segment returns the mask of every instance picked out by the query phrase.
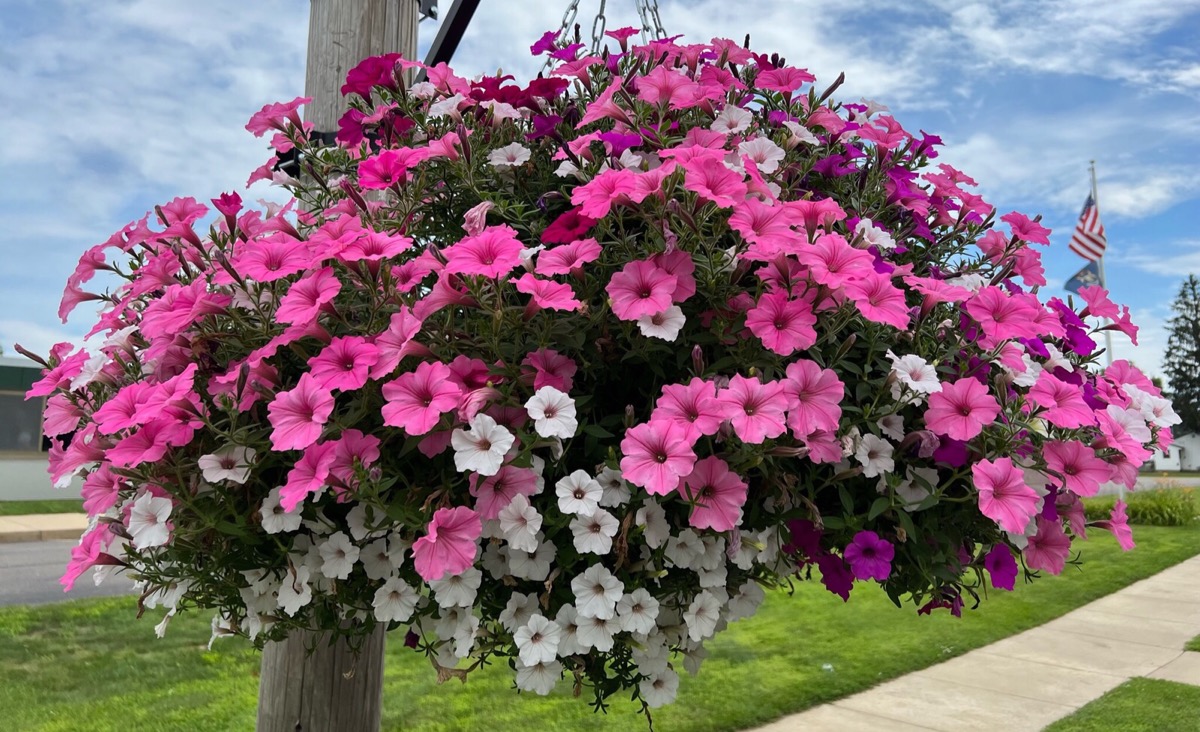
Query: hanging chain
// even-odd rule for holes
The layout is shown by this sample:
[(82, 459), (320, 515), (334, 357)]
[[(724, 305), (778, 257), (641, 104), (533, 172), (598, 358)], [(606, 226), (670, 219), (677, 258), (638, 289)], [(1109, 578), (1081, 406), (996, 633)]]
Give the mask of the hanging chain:
[[(634, 0), (641, 24), (642, 38), (644, 44), (650, 38), (660, 40), (666, 37), (659, 13), (657, 0)], [(598, 12), (593, 21), (591, 37), (591, 54), (600, 55), (605, 45), (604, 38), (607, 20), (605, 13), (607, 0), (600, 0)], [(571, 0), (563, 16), (558, 36), (565, 42), (570, 38), (571, 29), (575, 26), (579, 9), (579, 0)], [(542, 73), (548, 71), (552, 59), (547, 57), (542, 68)]]

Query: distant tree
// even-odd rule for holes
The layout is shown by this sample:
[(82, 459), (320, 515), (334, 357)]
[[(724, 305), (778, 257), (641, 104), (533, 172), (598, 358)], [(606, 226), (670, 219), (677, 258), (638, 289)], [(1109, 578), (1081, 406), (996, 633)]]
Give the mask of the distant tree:
[(1163, 369), (1170, 383), (1169, 394), (1182, 421), (1174, 430), (1177, 435), (1187, 432), (1200, 432), (1200, 280), (1194, 275), (1189, 275), (1172, 305), (1174, 315), (1168, 322), (1169, 335)]

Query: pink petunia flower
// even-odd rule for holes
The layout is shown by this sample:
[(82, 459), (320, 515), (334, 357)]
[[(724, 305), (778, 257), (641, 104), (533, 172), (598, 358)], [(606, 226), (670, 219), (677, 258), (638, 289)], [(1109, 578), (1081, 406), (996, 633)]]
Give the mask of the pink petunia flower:
[(569, 393), (573, 384), (573, 378), (577, 370), (577, 366), (574, 360), (551, 349), (539, 349), (528, 354), (522, 361), (522, 381), (531, 384), (535, 391), (545, 386), (551, 386), (565, 393)]
[[(171, 419), (161, 419), (146, 423), (134, 433), (116, 443), (103, 454), (111, 463), (113, 467), (124, 468), (131, 468), (148, 462), (152, 463), (161, 460), (169, 448), (181, 446), (191, 441), (194, 430), (187, 425)], [(78, 433), (72, 443), (72, 447), (76, 447), (76, 442), (82, 442)]]
[(1067, 441), (1047, 441), (1043, 448), (1043, 455), (1050, 470), (1063, 476), (1063, 479), (1051, 478), (1055, 483), (1081, 497), (1095, 496), (1101, 484), (1108, 481), (1110, 469), (1107, 463), (1096, 455), (1094, 450), (1078, 440)]
[(721, 161), (709, 157), (695, 158), (683, 164), (685, 169), (684, 188), (698, 194), (702, 200), (711, 202), (722, 208), (731, 208), (746, 200), (747, 188), (742, 175), (731, 170)]
[(1022, 534), (1031, 519), (1037, 512), (1038, 493), (1025, 483), (1023, 471), (1014, 465), (1011, 458), (1004, 457), (993, 460), (984, 460), (972, 465), (973, 481), (979, 496), (979, 506), (982, 514), (994, 520), (1005, 531), (1015, 534)]
[(575, 293), (571, 286), (567, 284), (541, 279), (531, 273), (527, 273), (518, 278), (510, 280), (515, 286), (518, 291), (531, 296), (531, 302), (539, 308), (566, 311), (577, 311), (583, 307), (583, 303), (575, 298)]
[(758, 444), (781, 435), (786, 430), (786, 419), (787, 399), (784, 394), (782, 383), (775, 381), (764, 383), (755, 378), (748, 378), (738, 374), (731, 379), (728, 387), (719, 393), (718, 400), (726, 407), (726, 414), (736, 435), (745, 443)]
[(475, 476), (470, 487), (470, 494), (476, 498), (475, 510), (483, 520), (495, 519), (517, 494), (529, 497), (539, 492), (538, 475), (533, 470), (504, 464), (495, 475), (487, 477)]
[(1002, 341), (1020, 337), (1035, 338), (1040, 334), (1033, 325), (1039, 315), (1026, 299), (1010, 295), (998, 287), (990, 286), (981, 289), (972, 297), (966, 301), (963, 307), (970, 316), (978, 322), (985, 336), (980, 342), (985, 348), (993, 347)]
[(1053, 425), (1065, 428), (1074, 428), (1095, 425), (1097, 421), (1095, 414), (1083, 399), (1083, 391), (1076, 386), (1063, 381), (1054, 376), (1049, 370), (1043, 370), (1037, 381), (1028, 393), (1028, 400), (1046, 410), (1037, 414)]
[(319, 493), (327, 486), (335, 458), (336, 443), (326, 442), (313, 444), (304, 449), (304, 454), (288, 473), (286, 483), (280, 488), (280, 503), (284, 510), (290, 513), (310, 495)]
[(273, 451), (283, 451), (293, 449), (303, 450), (317, 441), (334, 407), (334, 399), (330, 391), (321, 387), (311, 374), (305, 372), (292, 390), (277, 393), (274, 399), (268, 406), (268, 418), (273, 429), (270, 437)]
[(687, 428), (674, 423), (660, 423), (652, 421), (638, 425), (627, 430), (621, 444), (622, 457), (620, 467), (624, 479), (633, 484), (646, 488), (649, 493), (656, 495), (666, 495), (676, 489), (681, 479), (692, 471), (697, 458), (687, 438)]
[(1118, 500), (1110, 513), (1110, 519), (1095, 522), (1095, 526), (1111, 531), (1114, 535), (1123, 551), (1130, 551), (1136, 546), (1132, 536), (1132, 531), (1128, 525), (1128, 519), (1126, 513), (1127, 506), (1124, 501)]
[[(297, 273), (311, 266), (313, 262), (312, 254), (299, 242), (282, 234), (271, 238), (248, 243), (231, 259), (230, 264), (241, 276), (263, 283), (274, 281)], [(228, 274), (219, 271), (218, 274)]]
[(951, 383), (943, 383), (941, 391), (929, 395), (929, 403), (925, 415), (926, 426), (933, 432), (959, 440), (969, 440), (980, 434), (985, 426), (995, 421), (1000, 412), (1000, 405), (988, 392), (987, 387), (972, 378), (963, 378)]
[(746, 325), (754, 335), (758, 337), (766, 348), (780, 355), (787, 356), (798, 350), (804, 350), (815, 344), (817, 335), (814, 328), (817, 318), (809, 301), (802, 298), (790, 298), (785, 291), (767, 292), (759, 298), (755, 306), (747, 312)]
[(463, 389), (453, 380), (450, 368), (441, 362), (421, 362), (415, 371), (404, 373), (395, 380), (382, 386), (382, 393), (386, 403), (382, 408), (384, 424), (402, 428), (409, 435), (424, 435), (437, 424), (443, 413), (457, 409), (464, 394)]
[(493, 278), (499, 278), (507, 274), (521, 264), (521, 253), (525, 247), (517, 238), (517, 231), (508, 226), (500, 225), (487, 227), (478, 235), (466, 237), (443, 251), (447, 263), (444, 271), (448, 274), (478, 275)]
[(907, 329), (910, 321), (910, 316), (903, 291), (892, 284), (890, 277), (875, 273), (865, 275), (859, 279), (848, 282), (845, 286), (845, 293), (855, 304), (860, 313), (869, 321), (890, 325), (899, 329)]
[(894, 557), (894, 545), (880, 537), (873, 531), (859, 531), (843, 552), (844, 559), (848, 563), (855, 578), (863, 581), (873, 579), (883, 582), (889, 578), (892, 569), (891, 564)]
[(693, 471), (684, 478), (681, 492), (693, 506), (688, 522), (695, 528), (707, 528), (717, 531), (729, 531), (738, 525), (741, 517), (741, 510), (747, 498), (748, 486), (736, 472), (731, 471), (726, 461), (711, 455), (696, 462)]
[(1028, 539), (1028, 543), (1023, 553), (1027, 567), (1032, 570), (1044, 570), (1053, 575), (1061, 574), (1070, 551), (1071, 541), (1064, 531), (1062, 525), (1058, 522), (1039, 517), (1037, 521), (1037, 533)]
[(428, 353), (427, 348), (413, 340), (422, 328), (422, 321), (415, 316), (407, 306), (402, 305), (398, 312), (391, 314), (388, 329), (376, 335), (373, 341), (379, 352), (379, 358), (371, 368), (370, 377), (374, 379), (380, 379), (392, 373), (403, 358), (409, 355), (423, 356)]
[(671, 384), (662, 387), (662, 394), (657, 400), (651, 418), (651, 422), (662, 422), (680, 425), (686, 429), (688, 444), (694, 444), (702, 435), (715, 435), (726, 418), (726, 409), (717, 398), (717, 391), (713, 382), (693, 377), (688, 384)]
[(430, 157), (433, 153), (426, 148), (400, 148), (396, 149), (386, 149), (375, 155), (361, 161), (358, 168), (359, 184), (364, 190), (372, 190), (385, 189), (405, 181), (407, 171)]
[(807, 233), (809, 242), (813, 240), (817, 231), (837, 221), (846, 219), (847, 215), (834, 199), (830, 198), (815, 200), (806, 199), (786, 202), (783, 205), (788, 212), (794, 224), (803, 227)]
[(307, 324), (315, 321), (322, 308), (331, 302), (340, 291), (342, 284), (331, 267), (325, 267), (302, 278), (291, 285), (286, 294), (281, 297), (279, 307), (275, 314), (275, 318), (278, 322), (288, 324)]
[(795, 254), (799, 261), (808, 266), (815, 281), (833, 289), (841, 288), (849, 282), (861, 279), (874, 273), (874, 260), (869, 252), (851, 246), (840, 234), (826, 234), (818, 237), (812, 245), (799, 247)]
[(110, 546), (117, 538), (112, 532), (110, 523), (99, 523), (81, 537), (79, 544), (71, 549), (71, 558), (64, 573), (59, 581), (65, 592), (72, 590), (77, 579), (88, 569), (99, 563), (101, 554), (107, 552)]
[(352, 337), (335, 337), (319, 354), (308, 361), (310, 373), (322, 389), (349, 391), (358, 389), (365, 385), (370, 370), (380, 358), (379, 348), (360, 335)]
[(620, 272), (613, 275), (606, 289), (612, 301), (612, 310), (620, 320), (634, 320), (643, 315), (653, 315), (666, 310), (672, 303), (672, 295), (677, 285), (677, 278), (648, 261), (637, 260), (629, 262)]
[(391, 258), (411, 249), (414, 241), (410, 238), (402, 235), (371, 231), (364, 236), (358, 238), (349, 244), (337, 254), (338, 260), (347, 263), (362, 261), (375, 262), (385, 259)]
[(534, 273), (544, 276), (573, 274), (580, 271), (583, 265), (598, 259), (601, 253), (601, 247), (595, 239), (587, 238), (542, 251), (538, 256)]
[(580, 214), (588, 219), (599, 220), (607, 216), (613, 205), (628, 200), (629, 194), (633, 193), (636, 186), (636, 173), (627, 169), (611, 169), (596, 175), (591, 181), (574, 189), (571, 196), (571, 203), (577, 207)]
[(478, 514), (470, 508), (460, 507), (438, 509), (426, 530), (426, 535), (416, 540), (412, 547), (414, 565), (419, 575), (428, 582), (461, 574), (474, 564), (478, 541), (482, 531), (482, 523)]

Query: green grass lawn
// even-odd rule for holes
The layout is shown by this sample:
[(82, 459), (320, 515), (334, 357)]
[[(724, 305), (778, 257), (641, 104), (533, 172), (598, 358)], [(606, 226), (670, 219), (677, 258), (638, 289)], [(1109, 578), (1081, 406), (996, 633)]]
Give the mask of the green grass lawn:
[[(1200, 526), (1181, 528), (1140, 527), (1134, 531), (1140, 547), (1124, 555), (1110, 536), (1100, 531), (1084, 546), (1085, 570), (995, 595), (959, 621), (946, 614), (918, 618), (912, 608), (896, 609), (876, 587), (858, 586), (847, 605), (814, 584), (803, 584), (794, 596), (772, 594), (755, 618), (736, 623), (709, 646), (711, 654), (698, 678), (684, 677), (677, 704), (654, 713), (657, 730), (734, 730), (748, 727), (862, 690), (886, 679), (924, 667), (1047, 621), (1200, 552)], [(206, 653), (209, 618), (197, 612), (174, 619), (165, 640), (154, 639), (152, 627), (160, 618), (149, 615), (136, 622), (132, 598), (0, 609), (0, 702), (6, 730), (239, 730), (253, 728), (258, 665), (256, 653), (240, 641), (222, 640)], [(584, 699), (573, 699), (565, 680), (549, 699), (513, 693), (509, 670), (492, 668), (472, 675), (465, 686), (455, 681), (438, 688), (429, 662), (401, 645), (397, 636), (390, 645), (385, 686), (385, 730), (645, 730), (645, 723), (623, 699), (615, 699), (607, 717), (592, 714)]]
[(59, 500), (15, 501), (0, 501), (0, 516), (11, 516), (35, 514), (70, 513), (83, 513), (82, 500), (59, 499)]
[(1185, 646), (1185, 650), (1191, 651), (1195, 651), (1200, 652), (1200, 636), (1195, 637)]
[(1125, 683), (1096, 700), (1086, 705), (1070, 716), (1046, 728), (1046, 732), (1107, 732), (1113, 730), (1124, 732), (1194, 732), (1200, 728), (1200, 687), (1163, 680), (1136, 678)]

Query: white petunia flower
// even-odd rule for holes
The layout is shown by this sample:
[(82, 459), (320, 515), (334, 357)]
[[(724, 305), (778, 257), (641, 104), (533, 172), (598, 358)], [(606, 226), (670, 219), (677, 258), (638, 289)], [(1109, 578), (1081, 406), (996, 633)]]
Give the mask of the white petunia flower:
[(905, 438), (903, 417), (897, 414), (893, 414), (881, 418), (877, 423), (877, 425), (883, 434), (897, 441), (901, 441)]
[(726, 134), (734, 134), (742, 132), (749, 128), (753, 118), (752, 112), (732, 104), (727, 104), (716, 117), (710, 128), (714, 131)]
[(861, 439), (855, 454), (856, 459), (863, 465), (862, 475), (869, 478), (892, 472), (895, 466), (893, 456), (894, 449), (891, 443), (873, 434), (866, 434)]
[(283, 579), (278, 591), (277, 604), (288, 616), (294, 616), (297, 611), (311, 602), (313, 594), (310, 584), (310, 569), (305, 565), (300, 565), (290, 569)]
[(890, 373), (901, 383), (915, 391), (924, 394), (936, 393), (942, 391), (942, 386), (937, 377), (936, 370), (921, 357), (913, 354), (898, 357), (889, 350), (887, 354), (893, 365)]
[(586, 471), (576, 470), (569, 475), (559, 480), (555, 486), (558, 499), (558, 508), (564, 514), (586, 516), (590, 515), (597, 510), (603, 495), (603, 490), (599, 482), (593, 479)]
[(704, 553), (704, 546), (697, 534), (690, 529), (685, 529), (677, 536), (672, 537), (668, 540), (665, 552), (666, 558), (672, 562), (674, 566), (684, 569), (692, 568)]
[[(99, 377), (103, 369), (111, 360), (109, 356), (105, 353), (101, 352), (88, 359), (84, 364), (81, 370), (71, 381), (69, 385), (69, 391), (76, 391), (90, 384)], [(164, 619), (164, 628), (167, 620)]]
[(869, 246), (873, 246), (882, 251), (889, 251), (895, 249), (896, 243), (892, 237), (885, 231), (876, 227), (870, 219), (862, 218), (855, 227), (855, 232), (861, 237), (865, 245)]
[(580, 515), (570, 521), (570, 528), (574, 537), (574, 547), (581, 553), (607, 554), (611, 550), (613, 538), (619, 529), (619, 522), (607, 511), (598, 508), (590, 515)]
[(915, 468), (911, 466), (907, 468), (906, 479), (894, 488), (895, 494), (902, 498), (905, 502), (902, 508), (907, 511), (912, 512), (931, 494), (931, 488), (936, 487), (939, 483), (938, 471), (934, 468)]
[(360, 552), (359, 560), (367, 577), (376, 580), (388, 579), (399, 571), (410, 545), (396, 536), (389, 538), (381, 538), (367, 544)]
[(480, 560), (481, 566), (495, 579), (501, 579), (510, 574), (509, 565), (509, 547), (490, 541), (485, 543)]
[(360, 502), (352, 508), (346, 515), (345, 520), (351, 536), (356, 541), (362, 541), (368, 538), (377, 538), (385, 534), (387, 530), (385, 526), (380, 526), (381, 522), (388, 518), (378, 509), (370, 507)]
[(456, 468), (459, 472), (472, 471), (484, 476), (495, 475), (503, 464), (505, 455), (512, 446), (515, 440), (514, 435), (504, 427), (497, 424), (493, 418), (485, 414), (478, 414), (470, 421), (470, 431), (455, 429), (452, 433), (451, 442), (455, 452), (454, 458)]
[(264, 531), (269, 534), (275, 534), (285, 532), (293, 532), (299, 530), (302, 520), (302, 514), (300, 510), (296, 510), (290, 513), (286, 512), (281, 505), (281, 488), (276, 488), (271, 490), (260, 508), (261, 524)]
[(752, 580), (748, 580), (739, 587), (738, 592), (728, 603), (728, 621), (734, 621), (753, 616), (765, 598), (765, 593), (762, 587), (756, 582)]
[(721, 604), (717, 598), (706, 589), (697, 595), (684, 613), (683, 618), (688, 630), (688, 637), (693, 641), (698, 642), (713, 635), (720, 617)]
[(791, 134), (786, 144), (789, 148), (793, 148), (802, 143), (815, 145), (819, 144), (819, 140), (809, 129), (794, 121), (789, 120), (783, 123), (785, 127)]
[(494, 167), (499, 168), (511, 168), (522, 164), (528, 161), (532, 155), (530, 149), (516, 142), (513, 142), (506, 146), (494, 150), (489, 154), (488, 159), (489, 163)]
[(329, 537), (326, 541), (319, 545), (319, 551), (322, 562), (320, 570), (326, 577), (333, 579), (345, 579), (349, 576), (360, 553), (359, 549), (344, 532), (338, 531)]
[(549, 663), (555, 661), (557, 656), (558, 646), (562, 634), (561, 629), (556, 623), (540, 614), (535, 614), (514, 633), (514, 641), (518, 647), (520, 660), (525, 665), (531, 666), (541, 663)]
[(684, 667), (691, 676), (698, 675), (701, 665), (709, 654), (708, 650), (701, 644), (697, 644), (682, 651)]
[(584, 653), (585, 649), (578, 643), (577, 635), (578, 627), (578, 614), (574, 605), (568, 604), (561, 607), (556, 615), (555, 620), (560, 629), (560, 634), (557, 655), (563, 658), (574, 655)]
[(603, 494), (599, 501), (599, 506), (610, 507), (619, 507), (631, 499), (631, 492), (620, 471), (605, 466), (595, 478), (603, 490)]
[(655, 628), (655, 621), (659, 613), (659, 602), (644, 588), (639, 588), (630, 593), (623, 595), (616, 608), (621, 629), (627, 632), (645, 635), (650, 634)]
[(443, 608), (454, 607), (461, 607), (468, 608), (472, 606), (482, 579), (482, 574), (480, 570), (474, 567), (470, 567), (458, 575), (450, 575), (437, 580), (432, 580), (428, 583), (435, 596), (438, 605)]
[(533, 552), (537, 550), (539, 543), (538, 533), (541, 529), (543, 518), (530, 504), (528, 498), (518, 493), (498, 515), (499, 525), (505, 539), (511, 548), (527, 552)]
[(614, 634), (621, 631), (619, 621), (615, 618), (599, 618), (580, 615), (577, 619), (578, 627), (576, 633), (576, 641), (584, 651), (590, 648), (603, 652), (611, 651), (614, 644)]
[(461, 120), (461, 114), (458, 109), (459, 105), (463, 103), (466, 99), (461, 93), (457, 93), (452, 96), (445, 98), (429, 106), (428, 113), (428, 118), (439, 118), (444, 116), (448, 116), (455, 120)]
[(526, 691), (531, 691), (542, 696), (548, 695), (562, 675), (563, 666), (557, 661), (553, 660), (528, 666), (518, 661), (516, 665), (516, 684), (519, 689)]
[(565, 393), (552, 386), (542, 386), (524, 405), (529, 417), (534, 420), (535, 428), (538, 435), (546, 438), (557, 437), (566, 439), (573, 437), (578, 426), (574, 400)]
[(639, 694), (648, 707), (655, 708), (661, 707), (671, 703), (676, 699), (679, 683), (679, 675), (671, 669), (666, 669), (661, 674), (647, 678), (639, 682)]
[(532, 616), (538, 611), (539, 607), (536, 595), (531, 593), (513, 592), (505, 608), (498, 616), (499, 622), (510, 632), (514, 632), (527, 623)]
[(768, 138), (759, 136), (754, 139), (743, 142), (738, 145), (738, 154), (742, 157), (747, 157), (754, 161), (760, 172), (767, 174), (775, 172), (779, 168), (779, 164), (785, 157), (785, 151)]
[(655, 676), (667, 671), (670, 658), (670, 650), (667, 637), (663, 632), (654, 631), (646, 636), (640, 644), (632, 647), (631, 655), (639, 673), (645, 676)]
[(165, 545), (170, 539), (170, 528), (167, 522), (174, 506), (169, 498), (155, 496), (148, 491), (142, 493), (132, 504), (128, 521), (128, 529), (131, 536), (133, 546), (138, 549), (143, 549)]
[(665, 511), (659, 503), (651, 497), (644, 500), (642, 508), (635, 513), (635, 523), (644, 529), (643, 535), (646, 543), (652, 549), (657, 548), (667, 541), (670, 535), (670, 527), (666, 519)]
[(557, 546), (551, 542), (543, 539), (535, 552), (530, 553), (515, 549), (509, 550), (509, 566), (512, 576), (533, 581), (545, 581), (549, 574), (551, 564), (556, 556)]
[(681, 308), (675, 304), (663, 311), (650, 315), (639, 316), (636, 321), (642, 334), (647, 337), (654, 337), (670, 342), (676, 341), (680, 331), (686, 322), (686, 318)]
[(238, 484), (244, 484), (249, 476), (251, 462), (257, 453), (251, 448), (239, 446), (226, 446), (211, 454), (202, 456), (197, 463), (205, 480), (214, 483), (225, 479)]
[(600, 564), (594, 564), (571, 581), (571, 587), (575, 597), (577, 612), (582, 617), (609, 619), (615, 617), (615, 605), (623, 595), (624, 585), (606, 568)]
[(376, 592), (372, 602), (374, 610), (374, 617), (380, 622), (407, 622), (411, 617), (420, 598), (419, 592), (399, 578), (395, 577), (387, 580)]
[(555, 175), (559, 177), (581, 177), (580, 170), (574, 163), (569, 160), (563, 160), (555, 170)]

